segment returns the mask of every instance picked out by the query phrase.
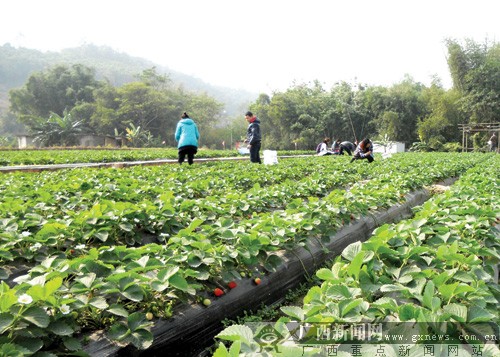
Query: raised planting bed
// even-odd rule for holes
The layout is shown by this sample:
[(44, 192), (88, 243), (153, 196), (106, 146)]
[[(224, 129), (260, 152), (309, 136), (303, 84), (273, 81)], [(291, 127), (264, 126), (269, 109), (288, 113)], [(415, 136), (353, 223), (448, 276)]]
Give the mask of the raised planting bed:
[[(225, 299), (242, 288), (252, 292), (250, 278), (241, 279), (240, 273), (262, 277), (262, 296), (273, 295), (263, 287), (272, 285), (266, 280), (279, 269), (294, 270), (301, 278), (307, 270), (301, 267), (312, 248), (320, 255), (306, 264), (317, 268), (330, 252), (326, 245), (333, 242), (338, 230), (361, 218), (376, 225), (383, 221), (378, 214), (405, 200), (407, 194), (446, 177), (455, 177), (488, 157), (485, 155), (396, 155), (383, 162), (347, 164), (348, 158), (316, 160), (292, 159), (270, 167), (237, 162), (187, 166), (134, 167), (124, 170), (64, 170), (37, 174), (17, 173), (0, 175), (0, 210), (5, 218), (0, 221), (0, 260), (7, 263), (23, 261), (35, 264), (27, 275), (17, 277), (13, 285), (2, 284), (0, 309), (3, 323), (2, 336), (4, 343), (18, 349), (24, 344), (27, 352), (78, 353), (90, 333), (102, 329), (113, 344), (131, 344), (121, 353), (142, 353), (135, 349), (153, 350), (156, 327), (179, 320), (191, 309), (216, 310), (215, 288), (226, 289)], [(163, 240), (160, 244), (143, 244), (143, 234)], [(229, 292), (226, 284), (234, 279), (239, 286)], [(200, 303), (207, 297), (214, 303), (207, 309)]]
[[(284, 292), (297, 287), (305, 281), (307, 275), (313, 274), (328, 260), (340, 254), (346, 246), (354, 242), (366, 240), (375, 228), (384, 223), (393, 222), (412, 215), (412, 208), (425, 202), (430, 196), (429, 190), (423, 189), (407, 195), (405, 204), (398, 204), (385, 211), (376, 213), (369, 217), (362, 217), (341, 230), (326, 243), (311, 241), (307, 248), (298, 248), (291, 252), (282, 252), (283, 262), (275, 272), (260, 277), (261, 281), (258, 286), (252, 278), (237, 280), (237, 287), (233, 289), (226, 289), (225, 294), (217, 298), (211, 298), (212, 302), (208, 307), (201, 305), (186, 305), (176, 311), (175, 317), (165, 320), (156, 321), (152, 331), (154, 335), (154, 343), (146, 350), (142, 351), (130, 346), (123, 347), (109, 340), (104, 333), (98, 332), (90, 337), (94, 341), (84, 348), (92, 356), (190, 356), (197, 355), (213, 343), (213, 338), (222, 328), (222, 320), (235, 317), (247, 310), (257, 309), (262, 304), (271, 305), (282, 299)], [(448, 185), (454, 179), (450, 179), (440, 184)]]
[[(18, 166), (8, 166), (0, 167), (0, 173), (23, 172), (32, 172), (53, 171), (66, 169), (85, 168), (124, 168), (136, 166), (156, 166), (168, 164), (178, 164), (178, 161), (174, 159), (156, 159), (158, 160), (138, 161), (106, 162), (104, 163), (85, 163), (63, 164), (38, 165)], [(227, 158), (197, 158), (194, 162), (198, 164), (217, 161), (231, 161), (248, 160), (248, 158), (240, 157), (229, 157)]]
[[(217, 336), (222, 342), (213, 356), (252, 356), (255, 351), (264, 350), (267, 356), (316, 356), (320, 355), (357, 356), (472, 356), (495, 357), (500, 355), (500, 292), (499, 277), (500, 251), (500, 178), (496, 175), (483, 175), (498, 168), (498, 158), (468, 171), (447, 191), (433, 197), (415, 210), (415, 217), (393, 224), (386, 224), (376, 229), (368, 241), (353, 243), (345, 248), (330, 267), (318, 269), (316, 276), (324, 282), (310, 289), (299, 306), (281, 306), (283, 317), (274, 321), (229, 326)], [(268, 331), (267, 340), (262, 339), (260, 331)]]
[[(120, 166), (126, 166), (146, 164), (160, 164), (177, 163), (177, 149), (173, 148), (109, 149), (93, 149), (62, 148), (58, 149), (34, 149), (12, 150), (0, 150), (0, 172), (6, 172), (34, 170), (40, 171), (79, 167), (106, 167), (115, 165)], [(225, 160), (249, 160), (248, 156), (241, 155), (235, 150), (218, 150), (200, 149), (195, 158), (195, 163), (203, 163), (217, 158)], [(279, 151), (279, 158), (303, 156), (312, 156), (312, 152), (302, 151)]]

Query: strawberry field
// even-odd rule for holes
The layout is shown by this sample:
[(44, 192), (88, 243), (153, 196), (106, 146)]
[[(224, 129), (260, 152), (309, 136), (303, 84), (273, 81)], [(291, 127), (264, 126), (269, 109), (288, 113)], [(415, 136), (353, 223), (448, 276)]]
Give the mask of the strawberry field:
[[(131, 148), (115, 149), (100, 149), (90, 148), (85, 150), (64, 148), (62, 149), (33, 149), (11, 150), (0, 150), (0, 166), (42, 165), (84, 163), (99, 163), (122, 162), (171, 159), (176, 161), (178, 154), (177, 149), (169, 148), (147, 148), (135, 149)], [(200, 158), (216, 158), (234, 156), (238, 156), (237, 150), (220, 150), (200, 149), (195, 157)], [(280, 155), (287, 155), (310, 154), (310, 151), (280, 151)]]
[[(345, 324), (371, 324), (387, 328), (387, 336), (381, 333), (359, 352), (364, 356), (375, 356), (382, 349), (385, 356), (449, 356), (450, 345), (457, 346), (455, 353), (461, 356), (500, 356), (498, 334), (500, 291), (498, 283), (498, 265), (500, 261), (500, 203), (498, 199), (499, 177), (483, 174), (496, 171), (499, 163), (493, 160), (470, 169), (445, 193), (435, 196), (416, 210), (415, 218), (377, 228), (370, 240), (349, 245), (335, 260), (330, 268), (322, 268), (315, 273), (323, 283), (310, 289), (305, 296), (301, 306), (286, 306), (281, 308), (284, 317), (274, 324), (273, 328), (294, 343), (267, 350), (266, 355), (292, 356), (299, 355), (328, 355), (334, 350), (337, 356), (352, 356), (352, 343), (357, 341), (351, 329), (339, 330), (349, 335), (333, 335), (330, 327)], [(222, 343), (213, 356), (251, 355), (262, 350), (263, 345), (258, 336), (249, 326), (236, 325), (226, 328), (217, 337), (231, 347), (230, 351)], [(436, 349), (426, 351), (424, 343), (416, 344), (419, 340), (435, 341), (424, 336), (445, 336), (446, 343), (438, 344)], [(308, 326), (300, 337), (291, 338), (290, 322), (298, 322)], [(403, 336), (407, 343), (393, 343), (389, 337)]]
[[(78, 169), (36, 173), (12, 173), (0, 175), (0, 279), (0, 355), (32, 355), (85, 354), (93, 332), (102, 330), (110, 343), (145, 351), (155, 343), (154, 326), (163, 321), (176, 318), (179, 310), (188, 306), (201, 307), (208, 316), (220, 299), (235, 293), (244, 282), (263, 279), (256, 292), (283, 263), (283, 253), (330, 241), (341, 228), (404, 201), (409, 193), (450, 177), (461, 177), (448, 193), (436, 196), (420, 208), (413, 220), (380, 227), (369, 241), (348, 246), (330, 269), (320, 269), (316, 275), (325, 282), (307, 292), (303, 306), (283, 308), (284, 319), (307, 321), (364, 321), (390, 318), (399, 321), (498, 321), (498, 272), (495, 268), (500, 260), (500, 241), (494, 230), (500, 216), (498, 198), (500, 180), (497, 175), (484, 175), (500, 167), (499, 155), (469, 154), (419, 154), (405, 153), (371, 163), (349, 163), (349, 157), (315, 157), (282, 159), (277, 166), (252, 165), (248, 162), (215, 162), (189, 166), (170, 165), (121, 169)], [(258, 347), (244, 326), (234, 326), (219, 335), (221, 340), (232, 342), (217, 349), (217, 356), (251, 353)]]
[[(48, 149), (42, 150), (32, 150), (28, 149), (18, 150), (10, 150), (0, 151), (0, 166), (31, 165), (64, 164), (73, 163), (96, 163), (137, 161), (167, 159), (177, 159), (177, 150), (172, 148), (126, 149), (91, 149), (84, 150), (69, 149), (57, 150)], [(222, 157), (230, 155), (236, 155), (237, 151), (232, 151), (200, 150), (198, 157), (212, 158), (215, 157)]]

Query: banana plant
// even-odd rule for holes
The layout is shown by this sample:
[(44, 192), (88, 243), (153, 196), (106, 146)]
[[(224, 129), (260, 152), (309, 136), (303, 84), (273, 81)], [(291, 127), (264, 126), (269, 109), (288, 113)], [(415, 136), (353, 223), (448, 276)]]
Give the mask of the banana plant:
[(62, 117), (56, 113), (51, 113), (48, 119), (40, 118), (34, 127), (32, 128), (35, 142), (39, 142), (43, 146), (68, 146), (77, 145), (78, 135), (83, 134), (88, 131), (84, 124), (84, 120), (74, 120), (71, 114), (65, 111)]

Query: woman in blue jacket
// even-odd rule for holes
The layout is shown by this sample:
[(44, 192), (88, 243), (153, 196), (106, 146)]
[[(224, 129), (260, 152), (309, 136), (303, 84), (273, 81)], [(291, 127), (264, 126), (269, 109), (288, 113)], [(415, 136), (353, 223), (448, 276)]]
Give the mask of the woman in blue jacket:
[(178, 123), (176, 129), (175, 135), (175, 139), (178, 143), (178, 160), (179, 164), (183, 163), (187, 154), (188, 160), (189, 165), (193, 164), (194, 156), (197, 152), (198, 144), (198, 140), (200, 136), (198, 129), (194, 121), (190, 118), (186, 112), (184, 112), (181, 117), (181, 119)]

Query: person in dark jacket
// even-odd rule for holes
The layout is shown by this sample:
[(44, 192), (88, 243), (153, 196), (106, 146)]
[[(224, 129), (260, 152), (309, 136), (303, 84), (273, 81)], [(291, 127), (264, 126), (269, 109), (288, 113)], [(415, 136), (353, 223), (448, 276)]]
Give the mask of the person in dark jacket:
[(364, 138), (358, 145), (351, 160), (351, 162), (358, 159), (367, 159), (370, 163), (374, 161), (373, 150), (373, 145), (369, 138)]
[(344, 155), (344, 151), (347, 152), (347, 153), (350, 157), (354, 151), (355, 151), (356, 147), (352, 142), (346, 141), (344, 141), (339, 144), (339, 155)]
[(188, 160), (189, 165), (193, 165), (194, 156), (197, 152), (198, 145), (198, 141), (200, 136), (198, 129), (194, 121), (190, 118), (186, 112), (181, 115), (181, 119), (177, 125), (175, 135), (175, 139), (178, 143), (178, 159), (179, 165), (183, 163), (187, 154)]
[(260, 155), (261, 143), (260, 121), (252, 112), (248, 111), (245, 115), (245, 118), (249, 124), (247, 131), (247, 135), (245, 141), (248, 145), (248, 148), (250, 152), (250, 161), (256, 163), (261, 163)]

